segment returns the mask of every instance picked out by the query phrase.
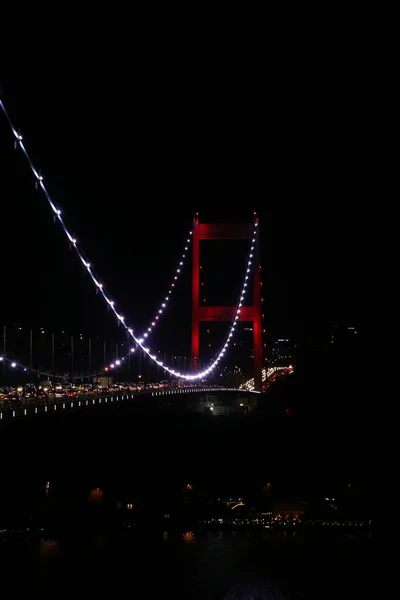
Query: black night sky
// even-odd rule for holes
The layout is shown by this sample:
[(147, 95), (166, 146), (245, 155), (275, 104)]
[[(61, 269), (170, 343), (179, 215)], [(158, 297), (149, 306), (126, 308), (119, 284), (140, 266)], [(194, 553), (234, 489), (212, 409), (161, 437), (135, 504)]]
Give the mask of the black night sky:
[[(3, 99), (16, 127), (20, 128), (35, 164), (42, 170), (50, 195), (62, 209), (67, 222), (125, 317), (138, 330), (147, 325), (168, 284), (186, 233), (196, 210), (202, 221), (249, 221), (254, 209), (260, 215), (266, 342), (282, 334), (301, 340), (330, 329), (335, 323), (355, 325), (364, 330), (384, 331), (396, 325), (397, 305), (393, 276), (394, 244), (377, 184), (380, 175), (373, 161), (373, 141), (362, 111), (353, 98), (346, 103), (339, 93), (328, 96), (321, 83), (320, 94), (312, 96), (313, 84), (304, 76), (296, 99), (292, 90), (284, 86), (259, 121), (243, 114), (237, 119), (237, 107), (217, 99), (212, 103), (205, 92), (192, 102), (193, 87), (188, 84), (186, 96), (175, 96), (160, 78), (158, 90), (134, 84), (124, 75), (124, 65), (109, 71), (105, 77), (100, 65), (60, 64), (57, 73), (45, 78), (36, 77), (30, 69), (17, 65), (3, 77)], [(42, 194), (34, 189), (33, 178), (21, 153), (13, 149), (13, 138), (4, 117), (0, 117), (1, 161), (0, 193), (2, 214), (2, 321), (109, 337), (118, 336), (113, 317), (109, 314), (58, 227)], [(218, 286), (205, 288), (205, 295), (225, 304), (235, 297), (242, 277), (243, 249), (229, 247), (222, 251), (204, 253), (204, 277)], [(190, 314), (190, 285), (188, 268), (156, 340), (162, 350), (189, 352)]]

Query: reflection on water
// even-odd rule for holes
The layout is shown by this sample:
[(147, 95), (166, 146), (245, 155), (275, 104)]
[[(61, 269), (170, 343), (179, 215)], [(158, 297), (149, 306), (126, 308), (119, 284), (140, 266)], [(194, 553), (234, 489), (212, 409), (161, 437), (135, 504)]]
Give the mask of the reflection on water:
[(75, 588), (88, 585), (93, 592), (115, 590), (116, 580), (119, 587), (129, 583), (131, 595), (140, 594), (144, 597), (203, 600), (239, 600), (245, 598), (307, 600), (343, 600), (361, 597), (369, 592), (373, 596), (376, 568), (373, 556), (373, 538), (369, 535), (358, 534), (287, 532), (258, 530), (162, 532), (142, 535), (132, 530), (117, 535), (73, 536), (60, 540), (40, 538), (0, 539), (0, 564), (3, 573), (11, 575), (18, 581), (23, 573), (24, 583), (28, 583), (30, 577), (41, 580), (57, 578), (64, 588)]

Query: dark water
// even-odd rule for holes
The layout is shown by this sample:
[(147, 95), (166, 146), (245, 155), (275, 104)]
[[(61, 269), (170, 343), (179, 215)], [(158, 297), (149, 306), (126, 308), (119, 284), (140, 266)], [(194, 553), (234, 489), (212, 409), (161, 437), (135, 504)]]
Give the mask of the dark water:
[(138, 535), (131, 531), (117, 535), (76, 536), (62, 540), (44, 539), (28, 540), (24, 536), (5, 540), (0, 538), (0, 566), (5, 581), (10, 578), (16, 589), (38, 583), (51, 593), (110, 594), (128, 594), (133, 598), (160, 598), (206, 600), (241, 598), (277, 599), (281, 598), (318, 600), (353, 599), (372, 596), (377, 584), (373, 536), (368, 534), (243, 531), (219, 531), (206, 531), (182, 534), (165, 532)]
[[(19, 421), (0, 428), (0, 449), (3, 457), (0, 487), (0, 528), (5, 523), (26, 524), (35, 503), (30, 498), (44, 496), (44, 482), (51, 481), (51, 493), (64, 499), (60, 510), (67, 523), (73, 522), (75, 502), (87, 501), (88, 489), (101, 487), (119, 499), (137, 503), (146, 508), (156, 498), (160, 505), (168, 504), (188, 481), (212, 499), (219, 491), (252, 498), (267, 481), (273, 480), (273, 489), (282, 489), (286, 496), (300, 498), (311, 492), (323, 497), (333, 487), (332, 474), (337, 474), (356, 491), (351, 472), (360, 472), (360, 454), (369, 469), (371, 464), (364, 446), (362, 452), (351, 452), (351, 445), (317, 430), (307, 429), (291, 420), (280, 422), (258, 414), (242, 420), (218, 419), (183, 413), (170, 413), (141, 406), (127, 405), (64, 416)], [(372, 535), (328, 532), (315, 533), (255, 531), (194, 531), (194, 536), (150, 531), (143, 535), (132, 530), (98, 535), (76, 534), (67, 536), (68, 526), (60, 539), (28, 539), (22, 534), (7, 538), (0, 533), (0, 571), (3, 583), (12, 582), (13, 594), (21, 589), (30, 597), (37, 584), (41, 596), (127, 596), (135, 599), (160, 598), (204, 600), (258, 599), (327, 600), (384, 597), (377, 589), (379, 581), (376, 542)], [(318, 459), (324, 456), (324, 470)], [(321, 482), (324, 472), (329, 482)], [(75, 523), (75, 531), (81, 531), (80, 525)]]

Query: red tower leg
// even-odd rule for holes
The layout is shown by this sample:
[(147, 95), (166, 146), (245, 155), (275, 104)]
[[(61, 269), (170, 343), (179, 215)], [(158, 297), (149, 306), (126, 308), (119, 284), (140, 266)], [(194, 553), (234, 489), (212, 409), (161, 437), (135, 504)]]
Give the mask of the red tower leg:
[[(254, 355), (254, 384), (255, 390), (260, 391), (262, 390), (262, 330), (261, 307), (261, 269), (260, 260), (259, 237), (257, 234), (254, 260), (253, 285), (253, 333)], [(258, 227), (258, 218), (255, 221)]]
[(193, 237), (192, 242), (193, 262), (192, 267), (192, 333), (191, 356), (191, 366), (193, 371), (198, 371), (200, 363), (199, 357), (200, 347), (200, 320), (199, 316), (200, 284), (199, 277), (200, 279), (200, 245), (198, 224), (199, 225), (198, 217), (196, 216), (194, 223), (192, 237)]

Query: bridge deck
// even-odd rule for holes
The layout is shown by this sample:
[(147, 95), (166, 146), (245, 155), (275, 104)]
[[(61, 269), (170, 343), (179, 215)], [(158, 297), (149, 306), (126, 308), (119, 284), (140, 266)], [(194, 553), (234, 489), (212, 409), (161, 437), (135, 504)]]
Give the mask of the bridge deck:
[(64, 398), (50, 402), (25, 405), (20, 405), (13, 407), (0, 409), (0, 422), (19, 417), (23, 417), (83, 409), (101, 405), (122, 402), (131, 400), (141, 397), (147, 397), (170, 396), (211, 392), (230, 392), (258, 394), (259, 392), (235, 388), (206, 387), (204, 388), (194, 387), (192, 388), (180, 388), (172, 390), (147, 390), (143, 392), (130, 392), (114, 394), (105, 394), (88, 397), (74, 398), (76, 399)]

